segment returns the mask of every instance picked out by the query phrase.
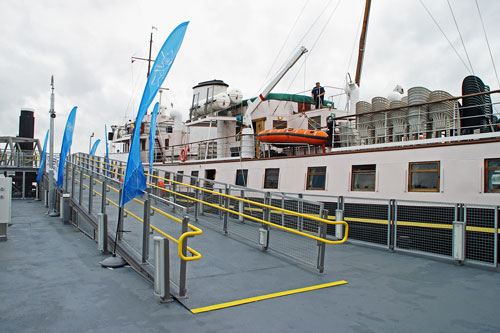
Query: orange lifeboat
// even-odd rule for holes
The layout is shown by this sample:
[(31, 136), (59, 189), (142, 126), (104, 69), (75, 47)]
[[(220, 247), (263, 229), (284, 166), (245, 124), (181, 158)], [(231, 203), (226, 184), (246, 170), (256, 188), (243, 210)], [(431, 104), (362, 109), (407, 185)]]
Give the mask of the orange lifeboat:
[(263, 131), (258, 133), (258, 137), (259, 141), (267, 143), (282, 144), (300, 144), (321, 145), (325, 145), (329, 136), (325, 132), (318, 130), (294, 129), (288, 128), (286, 129), (275, 129)]

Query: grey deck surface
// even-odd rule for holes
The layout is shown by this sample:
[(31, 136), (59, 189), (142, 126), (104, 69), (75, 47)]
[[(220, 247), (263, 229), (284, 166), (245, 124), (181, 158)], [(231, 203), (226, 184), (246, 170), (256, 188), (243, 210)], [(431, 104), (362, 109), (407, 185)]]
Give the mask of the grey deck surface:
[(204, 233), (190, 244), (205, 256), (202, 260), (189, 266), (187, 287), (190, 297), (183, 302), (190, 306), (201, 306), (345, 279), (350, 284), (277, 298), (201, 314), (193, 314), (179, 303), (161, 304), (153, 294), (152, 285), (128, 267), (112, 270), (101, 268), (98, 262), (104, 258), (97, 250), (96, 243), (70, 225), (64, 225), (59, 218), (46, 217), (46, 208), (39, 202), (14, 200), (12, 212), (12, 221), (7, 242), (0, 242), (0, 332), (77, 332), (81, 331), (108, 332), (178, 331), (189, 332), (388, 332), (447, 332), (500, 331), (500, 273), (471, 267), (459, 267), (448, 263), (347, 244), (328, 247), (326, 258), (326, 274), (320, 275), (293, 263), (260, 251), (256, 248), (203, 227)]

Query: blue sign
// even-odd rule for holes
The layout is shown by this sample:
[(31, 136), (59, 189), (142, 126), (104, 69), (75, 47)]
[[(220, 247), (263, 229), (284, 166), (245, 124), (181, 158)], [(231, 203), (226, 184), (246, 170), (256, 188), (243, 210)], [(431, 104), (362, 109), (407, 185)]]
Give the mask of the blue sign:
[(57, 185), (57, 189), (63, 185), (64, 177), (64, 170), (66, 158), (68, 154), (71, 147), (76, 117), (76, 113), (77, 107), (75, 106), (71, 111), (68, 117), (63, 137), (61, 148), (59, 164), (58, 168)]
[(126, 168), (122, 194), (120, 202), (120, 207), (137, 196), (141, 196), (146, 188), (146, 180), (140, 154), (140, 126), (147, 111), (154, 98), (165, 79), (174, 61), (178, 51), (181, 45), (189, 22), (185, 22), (177, 26), (164, 43), (157, 56), (148, 79), (144, 90), (136, 119)]

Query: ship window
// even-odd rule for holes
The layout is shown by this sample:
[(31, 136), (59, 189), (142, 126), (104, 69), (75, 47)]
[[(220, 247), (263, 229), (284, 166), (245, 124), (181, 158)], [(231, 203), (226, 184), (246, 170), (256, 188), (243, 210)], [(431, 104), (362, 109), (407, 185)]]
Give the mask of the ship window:
[(146, 140), (144, 139), (142, 139), (140, 140), (141, 144), (141, 149), (142, 151), (146, 150)]
[(409, 191), (420, 192), (439, 192), (440, 170), (440, 162), (416, 162), (409, 164)]
[(314, 117), (309, 117), (308, 128), (310, 130), (319, 130), (321, 127), (321, 116), (316, 116)]
[(169, 139), (165, 139), (164, 142), (164, 148), (167, 149), (169, 148)]
[(273, 129), (286, 129), (288, 127), (287, 122), (288, 121), (282, 120), (273, 120)]
[(485, 192), (500, 192), (500, 159), (490, 159), (485, 161)]
[(167, 126), (166, 131), (167, 129), (167, 133), (172, 133), (173, 131), (173, 127), (171, 126)]
[(235, 184), (241, 186), (245, 186), (247, 185), (248, 169), (238, 169), (236, 172), (236, 179)]
[(351, 191), (375, 191), (376, 166), (374, 163), (370, 165), (353, 165), (352, 168)]
[(200, 171), (191, 171), (191, 176), (192, 176), (190, 180), (190, 185), (194, 186), (195, 184), (196, 186), (196, 179), (198, 178), (199, 172)]
[(176, 181), (182, 183), (183, 181), (183, 177), (184, 171), (178, 171), (176, 178)]
[(271, 189), (276, 189), (278, 188), (279, 176), (279, 168), (269, 168), (271, 169), (266, 169), (265, 172), (264, 188)]
[(307, 176), (307, 180), (306, 189), (309, 190), (324, 190), (325, 188), (326, 172), (326, 167), (309, 167), (308, 169)]
[[(205, 178), (209, 180), (215, 180), (216, 174), (216, 169), (208, 169), (206, 170), (205, 171)], [(209, 181), (205, 181), (204, 183), (204, 187), (209, 188), (213, 188), (213, 182)]]

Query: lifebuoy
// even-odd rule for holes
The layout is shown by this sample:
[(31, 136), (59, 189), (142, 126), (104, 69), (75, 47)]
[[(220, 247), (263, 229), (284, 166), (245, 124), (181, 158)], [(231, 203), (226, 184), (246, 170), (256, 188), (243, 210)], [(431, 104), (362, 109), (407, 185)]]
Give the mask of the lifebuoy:
[(180, 154), (180, 159), (183, 163), (186, 159), (187, 157), (187, 153), (189, 151), (185, 148), (183, 148)]

